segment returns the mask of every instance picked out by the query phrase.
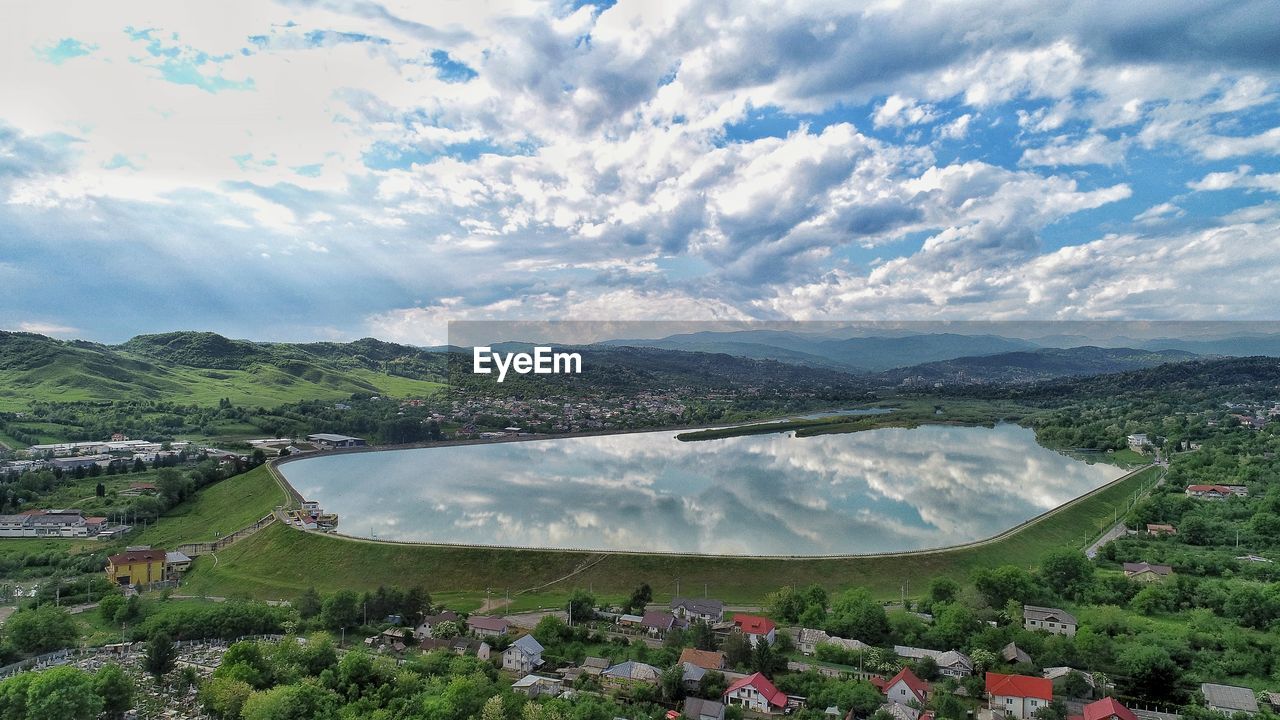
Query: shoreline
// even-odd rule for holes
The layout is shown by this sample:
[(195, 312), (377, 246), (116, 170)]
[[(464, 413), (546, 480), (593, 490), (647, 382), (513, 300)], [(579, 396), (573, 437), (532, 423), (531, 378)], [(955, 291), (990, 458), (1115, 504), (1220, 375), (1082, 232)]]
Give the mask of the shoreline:
[[(642, 557), (743, 560), (747, 559), (796, 561), (915, 557), (982, 547), (1005, 539), (1114, 487), (1156, 466), (1154, 462), (1132, 468), (1113, 465), (1123, 471), (1121, 475), (1062, 504), (1038, 514), (994, 535), (967, 542), (919, 549), (876, 552), (815, 555), (722, 554), (679, 551), (572, 548), (556, 548), (499, 544), (433, 542), (362, 537), (337, 531), (306, 530), (284, 522), (289, 529), (307, 534), (333, 537), (339, 540), (380, 545), (391, 547), (561, 553), (568, 554), (637, 556)], [(269, 472), (284, 491), (297, 505), (303, 498), (277, 467), (289, 462), (332, 455), (488, 444), (673, 431), (684, 429), (716, 429), (708, 426), (668, 426), (660, 428), (629, 429), (562, 434), (438, 441), (386, 446), (373, 446), (325, 451), (272, 459), (265, 464)], [(986, 424), (941, 421), (936, 423), (919, 423), (915, 426), (929, 424), (975, 427), (992, 427)], [(790, 428), (780, 428), (775, 432), (789, 432)], [(857, 432), (881, 428), (866, 428), (848, 432)], [(1041, 446), (1062, 454), (1066, 451)]]

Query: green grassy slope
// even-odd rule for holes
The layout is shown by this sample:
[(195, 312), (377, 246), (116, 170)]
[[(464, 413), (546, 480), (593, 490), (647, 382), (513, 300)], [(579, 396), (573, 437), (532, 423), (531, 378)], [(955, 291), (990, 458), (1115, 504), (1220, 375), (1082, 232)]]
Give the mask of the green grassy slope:
[(360, 392), (401, 396), (431, 394), (442, 386), (444, 359), (416, 348), (366, 340), (347, 344), (319, 343), (304, 345), (271, 344), (229, 340), (210, 333), (172, 333), (162, 336), (141, 336), (117, 347), (85, 342), (64, 342), (33, 334), (0, 332), (0, 410), (21, 410), (34, 401), (138, 400), (167, 400), (211, 406), (224, 397), (239, 405), (273, 406), (308, 399), (341, 399)]
[(216, 533), (224, 535), (251, 524), (272, 511), (274, 507), (284, 502), (284, 494), (264, 466), (216, 483), (199, 491), (194, 498), (177, 506), (155, 524), (139, 534), (130, 536), (129, 544), (147, 544), (168, 549), (183, 543), (213, 541)]
[(313, 585), (328, 591), (421, 583), (432, 591), (518, 591), (537, 587), (571, 574), (572, 578), (539, 590), (541, 597), (555, 596), (576, 587), (591, 587), (598, 595), (623, 597), (640, 582), (648, 582), (660, 598), (674, 593), (676, 577), (687, 587), (706, 587), (710, 594), (730, 602), (755, 603), (763, 600), (765, 594), (785, 584), (803, 585), (815, 582), (833, 589), (861, 585), (883, 599), (896, 598), (904, 581), (922, 590), (933, 577), (945, 576), (965, 581), (974, 568), (1011, 564), (1023, 566), (1036, 564), (1048, 551), (1061, 546), (1084, 547), (1112, 522), (1114, 506), (1123, 506), (1136, 491), (1154, 482), (1156, 470), (1150, 469), (1091, 494), (1000, 539), (977, 546), (907, 554), (831, 559), (762, 559), (469, 548), (369, 542), (297, 531), (276, 525), (221, 552), (217, 564), (202, 558), (188, 576), (188, 590), (215, 595), (240, 594), (261, 598), (290, 597)]

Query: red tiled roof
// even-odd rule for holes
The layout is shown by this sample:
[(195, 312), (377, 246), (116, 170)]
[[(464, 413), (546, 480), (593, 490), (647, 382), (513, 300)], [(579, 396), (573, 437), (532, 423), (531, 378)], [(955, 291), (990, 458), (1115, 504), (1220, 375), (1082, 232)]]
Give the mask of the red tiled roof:
[(1221, 494), (1232, 494), (1233, 492), (1231, 488), (1221, 485), (1197, 484), (1187, 486), (1186, 490), (1193, 492), (1206, 492), (1215, 490)]
[(499, 632), (505, 632), (509, 624), (505, 619), (499, 617), (483, 616), (473, 616), (467, 619), (467, 625), (474, 628)]
[(917, 697), (922, 703), (925, 699), (927, 694), (930, 690), (930, 684), (916, 676), (910, 668), (904, 667), (892, 678), (884, 683), (881, 690), (885, 692), (894, 685), (900, 681), (905, 682), (908, 687)]
[(725, 698), (739, 689), (750, 686), (755, 688), (770, 704), (779, 707), (785, 707), (787, 702), (787, 696), (775, 686), (760, 672), (738, 680), (728, 687), (721, 696)]
[(1047, 701), (1052, 701), (1052, 681), (1044, 678), (986, 672), (986, 692), (992, 695), (1041, 699)]
[(1114, 716), (1122, 720), (1138, 720), (1133, 712), (1113, 698), (1108, 697), (1083, 706), (1083, 720), (1105, 720)]
[(702, 668), (710, 670), (719, 670), (724, 668), (725, 660), (723, 653), (716, 651), (707, 651), (690, 648), (685, 648), (682, 652), (677, 663), (689, 663)]
[(163, 549), (152, 549), (146, 550), (134, 550), (110, 556), (108, 561), (113, 565), (121, 565), (142, 562), (165, 562), (166, 553)]
[(735, 614), (733, 623), (745, 633), (760, 635), (765, 635), (774, 630), (776, 626), (774, 622), (767, 618), (759, 616), (743, 614)]

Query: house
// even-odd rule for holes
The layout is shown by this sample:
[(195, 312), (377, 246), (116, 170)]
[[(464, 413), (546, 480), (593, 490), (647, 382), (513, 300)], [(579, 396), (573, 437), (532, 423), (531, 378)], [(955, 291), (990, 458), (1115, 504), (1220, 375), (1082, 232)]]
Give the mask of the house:
[(308, 441), (317, 447), (323, 449), (331, 449), (357, 447), (365, 446), (367, 444), (365, 440), (360, 438), (330, 433), (315, 433), (307, 436)]
[(736, 628), (742, 631), (752, 646), (756, 645), (761, 638), (771, 646), (776, 638), (776, 624), (771, 620), (761, 616), (742, 614), (736, 614), (733, 621)]
[(657, 684), (662, 671), (651, 665), (636, 661), (627, 661), (608, 668), (601, 673), (601, 677), (615, 685), (625, 685), (635, 683)]
[(1146, 533), (1153, 536), (1160, 535), (1176, 535), (1177, 532), (1175, 527), (1168, 524), (1148, 523), (1146, 526)]
[(532, 635), (524, 635), (511, 644), (503, 653), (502, 658), (503, 669), (521, 673), (529, 673), (543, 663), (542, 657), (543, 647)]
[(72, 471), (98, 464), (102, 462), (110, 460), (110, 455), (98, 454), (96, 455), (79, 456), (63, 458), (53, 458), (48, 461), (50, 465), (56, 469), (64, 471)]
[(79, 509), (66, 510), (32, 510), (17, 514), (0, 516), (0, 537), (86, 537), (99, 534), (106, 518), (85, 518)]
[(645, 631), (654, 636), (663, 637), (673, 629), (685, 627), (686, 623), (670, 613), (658, 610), (651, 610), (644, 613), (640, 625)]
[(973, 673), (973, 661), (966, 655), (956, 650), (942, 651), (904, 646), (895, 646), (894, 651), (900, 657), (917, 660), (927, 657), (932, 658), (936, 663), (941, 674), (953, 677), (967, 677)]
[(870, 646), (856, 639), (847, 639), (830, 635), (824, 631), (816, 629), (802, 628), (799, 633), (797, 645), (801, 652), (806, 655), (815, 655), (818, 645), (829, 644), (851, 652), (862, 652), (867, 650)]
[(724, 720), (725, 706), (719, 702), (693, 697), (685, 699), (682, 710), (681, 715), (689, 720)]
[(1137, 434), (1131, 434), (1127, 436), (1127, 443), (1129, 448), (1134, 451), (1140, 452), (1152, 446), (1152, 443), (1147, 434), (1141, 433)]
[(1207, 500), (1224, 500), (1233, 496), (1248, 497), (1248, 492), (1246, 486), (1233, 486), (1210, 484), (1193, 484), (1186, 487), (1185, 494), (1190, 497)]
[(563, 680), (527, 674), (511, 685), (513, 691), (523, 694), (531, 698), (544, 697), (556, 697), (563, 691)]
[(1126, 577), (1141, 582), (1158, 582), (1173, 574), (1171, 566), (1143, 562), (1135, 563), (1125, 562), (1123, 566)]
[(1239, 713), (1253, 715), (1257, 713), (1259, 709), (1254, 691), (1249, 688), (1209, 683), (1203, 683), (1200, 688), (1207, 708), (1224, 713), (1229, 716)]
[(1001, 656), (1004, 661), (1011, 664), (1030, 664), (1034, 661), (1026, 652), (1017, 647), (1015, 643), (1011, 642), (1003, 648), (1001, 652)]
[[(918, 708), (903, 704), (886, 702), (877, 709), (882, 710), (895, 720), (934, 720), (935, 714), (931, 711), (923, 711)], [(846, 716), (845, 720), (858, 720), (853, 714), (852, 709)]]
[(167, 575), (171, 578), (176, 577), (178, 573), (186, 572), (190, 567), (193, 560), (183, 552), (165, 552), (165, 562)]
[(738, 705), (748, 710), (763, 713), (773, 713), (785, 710), (788, 697), (762, 674), (758, 672), (733, 682), (721, 695), (724, 705)]
[(995, 715), (1001, 714), (1023, 720), (1031, 718), (1036, 711), (1048, 705), (1052, 700), (1052, 681), (1043, 678), (987, 672), (985, 678), (985, 686), (989, 701), (989, 707)]
[(147, 547), (128, 548), (125, 552), (108, 557), (107, 579), (114, 584), (123, 585), (140, 585), (166, 581), (166, 552), (161, 549), (154, 549)]
[(468, 630), (478, 636), (483, 637), (493, 637), (506, 635), (510, 624), (504, 619), (499, 617), (485, 616), (472, 616), (467, 619), (466, 624)]
[(581, 666), (584, 672), (590, 675), (599, 676), (611, 665), (608, 659), (598, 657), (588, 656), (584, 660)]
[(724, 653), (717, 651), (708, 651), (691, 648), (685, 648), (680, 655), (678, 662), (682, 664), (687, 663), (708, 670), (723, 670), (726, 662)]
[(1078, 626), (1077, 620), (1073, 616), (1058, 608), (1025, 605), (1023, 610), (1024, 618), (1024, 627), (1029, 630), (1042, 630), (1052, 634), (1074, 636)]
[(906, 705), (914, 702), (919, 705), (927, 703), (931, 690), (930, 684), (916, 676), (910, 668), (904, 667), (892, 678), (885, 682), (880, 686), (883, 693), (889, 703)]
[(482, 660), (489, 660), (491, 656), (491, 646), (486, 642), (472, 638), (461, 637), (450, 640), (450, 649), (454, 654), (461, 655), (473, 655)]
[(436, 626), (443, 622), (459, 623), (460, 618), (456, 613), (447, 610), (438, 614), (425, 616), (423, 620), (415, 630), (415, 637), (420, 639), (433, 637), (435, 636), (433, 631)]
[(682, 672), (682, 684), (687, 693), (694, 694), (701, 688), (702, 681), (708, 671), (708, 669), (686, 662), (680, 664)]
[(157, 486), (152, 483), (140, 482), (131, 482), (126, 490), (120, 492), (120, 496), (125, 496), (134, 497), (144, 495), (153, 495), (157, 494), (158, 490)]
[(1084, 706), (1082, 712), (1084, 720), (1137, 720), (1137, 716), (1125, 706), (1113, 698), (1107, 697)]
[(700, 599), (678, 598), (670, 603), (671, 613), (687, 621), (700, 620), (713, 624), (723, 621), (724, 602), (712, 599)]

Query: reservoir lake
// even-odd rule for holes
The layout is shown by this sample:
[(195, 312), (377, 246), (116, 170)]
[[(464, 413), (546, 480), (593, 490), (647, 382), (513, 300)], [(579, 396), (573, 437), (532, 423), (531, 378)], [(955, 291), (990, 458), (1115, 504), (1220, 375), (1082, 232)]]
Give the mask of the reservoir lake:
[(1038, 445), (1030, 429), (1004, 423), (993, 428), (927, 425), (912, 429), (891, 428), (804, 438), (784, 433), (681, 443), (668, 431), (313, 456), (281, 465), (279, 470), (304, 497), (339, 515), (342, 534), (390, 540), (545, 548), (752, 555), (837, 555), (925, 549), (989, 538), (1120, 477), (1127, 471), (1105, 463), (1088, 463)]

